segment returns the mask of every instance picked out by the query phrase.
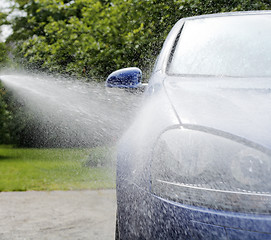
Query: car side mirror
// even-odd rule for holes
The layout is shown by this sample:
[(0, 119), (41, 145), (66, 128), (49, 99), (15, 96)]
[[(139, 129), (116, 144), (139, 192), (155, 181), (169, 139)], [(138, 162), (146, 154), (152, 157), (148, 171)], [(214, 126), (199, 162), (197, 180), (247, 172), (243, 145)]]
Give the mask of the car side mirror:
[(126, 68), (115, 71), (109, 75), (106, 81), (106, 87), (116, 88), (120, 88), (133, 89), (140, 88), (142, 85), (142, 81), (141, 83), (142, 77), (142, 72), (139, 68), (135, 67), (129, 67), (131, 68)]

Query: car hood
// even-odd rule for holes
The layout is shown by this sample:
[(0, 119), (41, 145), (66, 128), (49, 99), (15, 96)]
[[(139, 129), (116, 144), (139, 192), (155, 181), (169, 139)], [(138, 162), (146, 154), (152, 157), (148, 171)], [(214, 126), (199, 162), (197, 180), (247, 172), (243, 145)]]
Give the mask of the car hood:
[(232, 78), (197, 78), (169, 77), (164, 80), (164, 86), (171, 102), (182, 124), (189, 124), (207, 127), (233, 134), (262, 145), (271, 149), (271, 79), (260, 79), (244, 78), (240, 79)]

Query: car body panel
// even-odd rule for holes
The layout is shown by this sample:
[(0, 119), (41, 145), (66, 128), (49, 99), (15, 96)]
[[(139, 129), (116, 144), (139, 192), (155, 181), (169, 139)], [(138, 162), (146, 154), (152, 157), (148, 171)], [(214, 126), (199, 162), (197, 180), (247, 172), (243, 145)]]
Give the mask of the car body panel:
[(260, 79), (213, 79), (209, 80), (203, 79), (199, 79), (195, 80), (186, 78), (180, 79), (173, 78), (167, 78), (164, 82), (170, 100), (183, 124), (190, 124), (218, 129), (225, 132), (234, 134), (260, 144), (271, 149), (271, 137), (265, 133), (271, 131), (271, 127), (270, 123), (271, 115), (271, 83), (270, 79), (258, 80)]
[(209, 209), (189, 206), (166, 200), (158, 197), (130, 182), (122, 181), (118, 186), (118, 190), (121, 196), (118, 199), (118, 213), (121, 217), (120, 225), (121, 233), (121, 239), (210, 239), (271, 239), (271, 216), (251, 214), (242, 214), (230, 212), (217, 211)]

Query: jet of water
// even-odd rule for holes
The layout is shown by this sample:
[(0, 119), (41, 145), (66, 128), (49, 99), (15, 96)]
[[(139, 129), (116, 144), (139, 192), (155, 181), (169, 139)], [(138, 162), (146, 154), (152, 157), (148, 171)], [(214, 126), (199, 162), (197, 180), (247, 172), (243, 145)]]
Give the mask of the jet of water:
[[(140, 102), (141, 96), (137, 94), (133, 94), (121, 89), (111, 89), (105, 88), (104, 83), (88, 82), (89, 83), (69, 78), (48, 76), (44, 75), (24, 74), (20, 73), (15, 75), (1, 75), (0, 79), (4, 85), (20, 103), (24, 106), (24, 110), (34, 118), (44, 133), (47, 139), (43, 139), (43, 144), (57, 147), (66, 146), (94, 146), (106, 144), (111, 144), (116, 142), (129, 125)], [(52, 136), (57, 136), (57, 140), (52, 141)], [(34, 131), (28, 134), (35, 134)]]

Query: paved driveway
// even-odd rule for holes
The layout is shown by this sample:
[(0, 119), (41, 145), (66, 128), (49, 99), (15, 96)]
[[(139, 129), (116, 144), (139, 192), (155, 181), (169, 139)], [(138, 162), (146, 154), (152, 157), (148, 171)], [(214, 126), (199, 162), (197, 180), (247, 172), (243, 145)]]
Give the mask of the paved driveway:
[(59, 240), (57, 239), (83, 240), (87, 239), (92, 240), (114, 240), (116, 203), (115, 190), (99, 190), (97, 191), (64, 191), (42, 192), (28, 191), (30, 192), (4, 192), (0, 193), (0, 240), (15, 240), (19, 239), (34, 240), (38, 239), (42, 240), (46, 239), (50, 239)]

